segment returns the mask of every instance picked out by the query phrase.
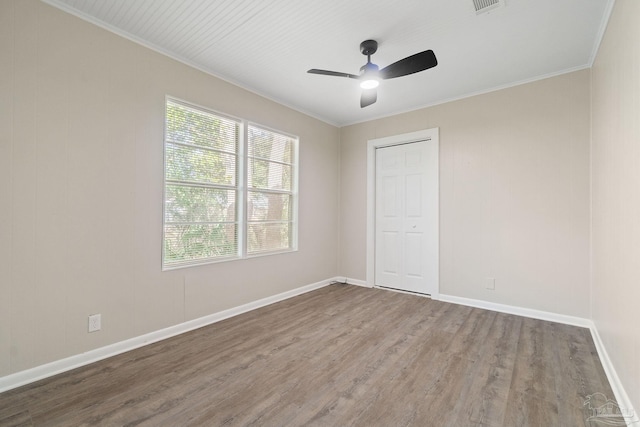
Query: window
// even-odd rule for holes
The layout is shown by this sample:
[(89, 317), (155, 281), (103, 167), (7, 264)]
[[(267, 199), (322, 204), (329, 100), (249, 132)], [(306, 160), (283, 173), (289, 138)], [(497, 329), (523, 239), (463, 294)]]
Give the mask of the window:
[(298, 139), (255, 125), (173, 99), (166, 98), (165, 149), (164, 224), (162, 266), (166, 269), (278, 252), (295, 250), (297, 243), (297, 155)]
[(163, 266), (167, 267), (236, 255), (238, 251), (238, 212), (236, 200), (238, 196), (238, 155), (240, 122), (219, 116), (167, 99), (166, 109), (165, 164), (164, 231), (164, 247)]
[(292, 212), (294, 205), (294, 190), (292, 179), (294, 146), (296, 142), (293, 138), (251, 125), (248, 132), (248, 180), (247, 225), (247, 253), (252, 254), (268, 251), (284, 250), (290, 248), (293, 237), (294, 224)]

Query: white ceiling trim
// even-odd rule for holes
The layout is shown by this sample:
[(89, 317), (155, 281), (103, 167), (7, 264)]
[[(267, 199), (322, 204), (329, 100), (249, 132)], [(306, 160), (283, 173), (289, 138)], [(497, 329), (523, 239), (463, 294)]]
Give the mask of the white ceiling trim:
[(375, 120), (381, 119), (415, 111), (448, 103), (469, 98), (480, 95), (498, 91), (550, 78), (590, 68), (589, 63), (584, 65), (580, 66), (523, 80), (507, 84), (469, 93), (456, 97), (449, 98), (435, 103), (426, 104), (416, 108), (401, 110), (391, 114), (377, 116), (360, 121), (351, 122), (340, 126), (343, 127)]
[[(218, 74), (213, 70), (192, 60), (180, 55), (180, 52), (174, 52), (136, 35), (131, 33), (126, 30), (101, 20), (81, 10), (75, 8), (65, 2), (65, 0), (40, 0), (45, 3), (117, 35), (188, 66), (252, 93), (296, 111), (336, 127), (341, 127), (364, 122), (381, 118), (390, 117), (399, 114), (443, 104), (463, 99), (520, 85), (592, 67), (600, 45), (604, 36), (609, 19), (614, 6), (615, 0), (601, 0), (605, 2), (601, 7), (591, 2), (592, 10), (598, 9), (598, 15), (591, 15), (590, 33), (591, 46), (582, 44), (578, 46), (583, 52), (584, 57), (581, 60), (587, 61), (581, 65), (571, 67), (519, 80), (513, 82), (490, 87), (485, 89), (474, 90), (473, 84), (462, 85), (467, 89), (462, 89), (460, 94), (452, 97), (446, 97), (447, 91), (441, 92), (444, 96), (440, 99), (432, 100), (424, 104), (420, 104), (416, 105), (415, 98), (413, 105), (405, 104), (406, 108), (402, 108), (402, 102), (396, 101), (396, 105), (393, 111), (382, 105), (367, 111), (359, 110), (356, 115), (355, 107), (350, 106), (352, 101), (355, 106), (356, 100), (350, 98), (356, 94), (351, 89), (348, 95), (340, 92), (339, 88), (347, 87), (336, 81), (317, 79), (317, 87), (323, 88), (321, 92), (311, 92), (307, 94), (307, 100), (297, 98), (290, 93), (283, 93), (282, 97), (278, 96), (279, 92), (273, 90), (268, 94), (260, 89), (260, 83), (254, 84), (247, 79), (244, 83), (229, 77), (226, 71), (224, 75)], [(513, 4), (509, 3), (504, 7), (483, 15), (481, 19), (485, 21), (463, 21), (466, 19), (459, 6), (456, 8), (457, 12), (453, 15), (444, 15), (450, 17), (448, 21), (446, 19), (436, 24), (434, 32), (426, 34), (430, 37), (433, 37), (434, 47), (439, 53), (442, 49), (443, 35), (449, 36), (456, 33), (456, 27), (449, 27), (467, 22), (467, 25), (479, 25), (476, 30), (481, 29), (484, 31), (492, 31), (490, 24), (497, 24), (506, 25), (506, 27), (500, 27), (503, 31), (503, 39), (510, 34), (515, 34), (516, 36), (524, 37), (525, 33), (514, 32), (513, 22), (506, 18), (513, 16), (507, 15), (509, 7), (515, 7), (519, 4), (520, 7), (533, 7), (527, 2), (531, 0), (520, 0), (517, 4), (512, 0)], [(307, 65), (308, 55), (302, 52), (294, 57), (288, 53), (289, 58), (284, 58), (281, 56), (277, 56), (276, 52), (267, 51), (274, 54), (273, 61), (290, 61), (281, 64), (290, 70), (293, 69), (294, 75), (289, 74), (293, 81), (302, 77), (298, 74), (304, 74), (304, 72), (308, 67), (303, 70), (301, 68)], [(487, 62), (473, 63), (466, 64), (466, 66), (473, 67), (480, 65), (480, 71), (487, 77), (491, 72), (499, 73), (503, 70), (509, 70), (505, 66), (509, 67), (519, 62), (504, 62), (504, 52), (501, 57), (487, 57), (488, 61), (496, 61), (504, 68), (486, 68)], [(432, 85), (441, 85), (445, 84), (449, 85), (457, 79), (464, 78), (467, 84), (466, 75), (458, 68), (451, 68), (446, 70), (454, 72), (449, 81), (443, 80), (443, 74), (434, 74)], [(404, 39), (409, 40), (411, 32), (405, 33), (403, 31), (396, 34), (393, 40), (384, 40), (385, 46), (384, 54), (390, 51), (390, 48), (402, 48), (404, 44)], [(345, 23), (328, 22), (327, 25), (333, 25), (333, 28), (341, 31), (342, 38), (339, 40), (340, 53), (344, 52), (344, 43), (343, 38), (348, 35), (350, 38), (353, 34), (342, 32), (341, 28), (344, 29)], [(438, 55), (442, 61), (443, 67), (452, 62), (453, 56), (453, 52), (451, 48), (457, 45), (446, 45), (450, 51), (443, 50), (442, 55)], [(301, 89), (307, 82), (303, 77), (302, 80), (296, 80), (291, 90), (298, 94), (302, 94)], [(327, 52), (337, 52), (334, 45), (324, 45), (320, 44), (319, 46), (308, 46), (313, 53), (320, 47)], [(567, 31), (570, 35), (573, 27), (569, 26), (561, 28), (555, 27), (551, 29), (564, 35), (563, 31)], [(428, 3), (428, 8), (435, 7), (434, 12), (439, 12), (441, 8), (447, 9), (445, 6), (436, 2), (432, 5)], [(237, 56), (234, 54), (235, 59), (242, 58), (246, 61), (246, 56), (252, 53), (240, 50)], [(565, 52), (569, 54), (571, 50), (562, 51), (556, 50), (554, 53), (556, 58), (562, 57)], [(380, 7), (384, 4), (385, 0), (380, 0), (371, 4), (373, 8)], [(296, 8), (301, 14), (308, 10), (302, 3)], [(426, 17), (419, 25), (423, 27), (430, 24), (433, 26), (433, 22), (427, 22), (429, 17)], [(548, 14), (540, 17), (546, 22), (546, 17), (552, 17), (554, 10), (549, 10)], [(328, 112), (327, 107), (330, 107), (334, 110), (332, 116), (327, 117)], [(325, 110), (318, 110), (314, 112), (310, 110), (317, 107), (325, 108)], [(312, 40), (318, 41), (318, 35), (312, 35)], [(471, 0), (468, 0), (470, 11), (473, 9)], [(312, 93), (316, 93), (316, 97), (312, 103), (307, 102), (314, 98)], [(560, 12), (567, 13), (567, 6), (563, 10), (561, 6)], [(464, 45), (459, 55), (465, 55)], [(399, 83), (394, 82), (396, 89), (400, 89)], [(588, 58), (584, 54), (588, 52), (585, 48), (589, 49), (590, 53)], [(570, 65), (579, 61), (565, 61)], [(543, 66), (536, 66), (541, 71), (545, 71)], [(586, 28), (583, 21), (582, 26), (578, 25), (577, 28)], [(564, 49), (571, 49), (572, 45), (566, 45)], [(597, 30), (594, 28), (598, 22), (596, 19), (599, 19), (599, 23)], [(389, 52), (388, 56), (393, 58), (395, 55)], [(317, 58), (320, 63), (325, 56)], [(466, 33), (465, 37), (473, 36), (473, 34)], [(403, 19), (401, 15), (397, 15), (396, 19)], [(485, 83), (489, 83), (492, 79), (485, 79)], [(338, 108), (331, 107), (337, 103), (339, 103)], [(352, 55), (349, 55), (348, 61), (352, 61)], [(372, 114), (372, 111), (379, 111), (379, 114)], [(286, 86), (280, 85), (280, 91)], [(540, 45), (537, 45), (538, 51), (540, 53)], [(517, 77), (518, 73), (512, 73), (512, 75)], [(336, 90), (340, 96), (336, 98)], [(354, 60), (359, 56), (353, 55)], [(442, 73), (443, 71), (437, 70), (437, 73)], [(176, 27), (177, 32), (181, 27)], [(345, 66), (344, 70), (351, 67)], [(154, 7), (153, 3), (148, 7)], [(382, 20), (378, 24), (386, 22)], [(501, 43), (500, 38), (496, 42)], [(270, 90), (266, 86), (264, 90)], [(204, 41), (198, 40), (199, 44)], [(553, 4), (546, 4), (549, 7)], [(386, 10), (383, 7), (379, 10)], [(310, 41), (305, 39), (307, 44)], [(477, 88), (481, 85), (474, 85)], [(471, 22), (476, 22), (476, 24), (471, 24)], [(381, 34), (379, 38), (384, 38)], [(520, 72), (520, 77), (524, 74)], [(348, 108), (343, 107), (348, 104)], [(444, 31), (445, 26), (448, 30)], [(287, 79), (286, 74), (283, 78)], [(491, 52), (490, 48), (487, 53)], [(573, 59), (581, 59), (575, 57)], [(553, 67), (546, 67), (548, 69)]]
[(97, 19), (92, 16), (77, 10), (69, 6), (65, 3), (55, 0), (39, 0), (44, 3), (61, 10), (83, 20), (142, 46), (186, 65), (197, 70), (264, 98), (333, 126), (338, 127), (342, 127), (339, 123), (331, 121), (312, 112), (303, 110), (299, 107), (289, 104), (283, 100), (269, 96), (232, 79), (218, 75), (196, 63), (173, 53), (165, 49), (102, 21)]
[(589, 67), (592, 67), (594, 63), (597, 56), (598, 51), (603, 39), (615, 4), (615, 0), (607, 0), (607, 5), (598, 33), (596, 37), (596, 41), (588, 63)]

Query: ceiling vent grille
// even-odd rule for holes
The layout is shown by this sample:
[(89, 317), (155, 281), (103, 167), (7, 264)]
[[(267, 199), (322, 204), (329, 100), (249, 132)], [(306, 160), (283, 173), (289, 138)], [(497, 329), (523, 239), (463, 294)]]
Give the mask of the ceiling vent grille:
[(504, 5), (504, 0), (473, 0), (474, 5), (476, 13), (477, 14), (485, 13), (500, 7)]

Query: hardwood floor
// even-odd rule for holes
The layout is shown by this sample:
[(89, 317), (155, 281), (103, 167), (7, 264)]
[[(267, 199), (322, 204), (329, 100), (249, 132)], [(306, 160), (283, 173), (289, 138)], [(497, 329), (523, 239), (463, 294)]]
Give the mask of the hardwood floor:
[(588, 330), (574, 327), (430, 300), (426, 298), (381, 290), (336, 284), (23, 387), (0, 394), (0, 426), (70, 426), (93, 425), (124, 426), (186, 426), (191, 425), (262, 426), (585, 426), (585, 398), (597, 391), (614, 398)]

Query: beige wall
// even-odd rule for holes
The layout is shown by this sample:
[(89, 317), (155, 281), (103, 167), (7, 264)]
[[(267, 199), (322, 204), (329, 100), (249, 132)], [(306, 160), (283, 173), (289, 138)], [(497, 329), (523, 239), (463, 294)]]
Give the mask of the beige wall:
[(636, 411), (640, 410), (640, 320), (638, 305), (640, 301), (640, 3), (636, 0), (617, 0), (602, 43), (592, 70), (592, 222), (593, 274), (592, 305), (593, 319), (624, 387)]
[[(116, 342), (334, 276), (366, 279), (366, 140), (435, 127), (440, 127), (441, 195), (441, 293), (590, 318), (591, 312), (621, 379), (636, 408), (640, 407), (640, 334), (635, 307), (639, 299), (640, 197), (636, 184), (640, 181), (640, 38), (638, 22), (640, 2), (619, 0), (591, 74), (586, 70), (383, 119), (337, 129), (169, 59), (34, 0), (4, 0), (0, 2), (0, 314), (0, 376)], [(165, 93), (301, 136), (300, 250), (295, 253), (165, 272), (160, 271), (162, 185), (162, 130)], [(590, 129), (592, 133), (593, 240), (592, 290), (589, 286), (589, 187)], [(98, 312), (103, 314), (103, 330), (95, 335), (86, 333), (87, 315)], [(484, 290), (484, 278), (496, 277), (496, 291)]]
[[(435, 127), (440, 128), (440, 293), (589, 318), (589, 125), (590, 73), (585, 70), (391, 117), (346, 127), (341, 130), (341, 274), (353, 279), (366, 280), (366, 140)], [(496, 290), (485, 289), (485, 277), (496, 277)]]
[[(336, 276), (338, 263), (335, 245), (338, 237), (339, 137), (338, 129), (193, 69), (34, 0), (4, 0), (0, 2), (0, 312), (0, 376), (12, 373)], [(300, 136), (300, 209), (299, 252), (163, 272), (161, 270), (164, 98), (167, 94)], [(88, 314), (102, 313), (103, 331), (91, 334), (86, 333)]]

